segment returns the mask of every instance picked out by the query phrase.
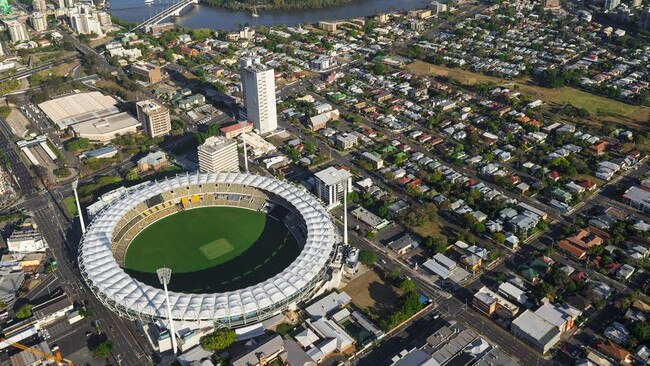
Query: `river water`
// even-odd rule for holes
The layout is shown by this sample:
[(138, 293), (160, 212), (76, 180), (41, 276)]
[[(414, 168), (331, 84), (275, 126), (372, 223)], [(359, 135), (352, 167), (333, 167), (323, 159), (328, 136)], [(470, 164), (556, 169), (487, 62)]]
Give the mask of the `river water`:
[[(319, 9), (301, 10), (276, 10), (260, 12), (258, 18), (253, 17), (251, 12), (223, 9), (200, 4), (188, 7), (176, 21), (179, 25), (190, 28), (210, 28), (218, 30), (233, 30), (248, 25), (261, 25), (265, 26), (280, 25), (286, 25), (290, 26), (322, 20), (334, 20), (368, 16), (398, 10), (404, 10), (423, 7), (430, 3), (430, 0), (355, 0), (343, 5)], [(144, 0), (110, 0), (110, 13), (119, 18), (132, 22), (140, 22), (154, 15), (171, 4), (171, 0), (155, 0), (154, 4), (148, 5), (144, 4)]]

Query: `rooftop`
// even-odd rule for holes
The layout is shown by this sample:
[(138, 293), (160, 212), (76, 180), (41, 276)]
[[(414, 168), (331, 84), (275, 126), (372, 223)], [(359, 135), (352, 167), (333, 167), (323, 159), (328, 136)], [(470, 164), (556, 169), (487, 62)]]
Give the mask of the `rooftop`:
[(126, 112), (120, 113), (81, 122), (73, 125), (72, 128), (77, 135), (97, 135), (115, 133), (125, 129), (142, 125), (139, 121)]
[(51, 120), (60, 127), (64, 128), (70, 125), (91, 119), (118, 113), (119, 111), (116, 107), (118, 103), (113, 97), (104, 95), (99, 92), (95, 91), (86, 93), (78, 93), (58, 98), (39, 104), (39, 107), (47, 116)]
[(199, 151), (204, 151), (208, 153), (216, 153), (226, 147), (236, 143), (235, 141), (221, 136), (214, 136), (207, 138), (203, 144), (198, 147)]
[(529, 310), (525, 310), (520, 316), (513, 320), (512, 325), (517, 326), (520, 330), (541, 343), (545, 344), (556, 336), (560, 332), (558, 328), (553, 325), (540, 316)]
[(346, 170), (333, 167), (329, 167), (314, 174), (316, 178), (320, 180), (326, 185), (333, 185), (338, 184), (345, 181), (350, 178), (351, 178), (352, 174)]

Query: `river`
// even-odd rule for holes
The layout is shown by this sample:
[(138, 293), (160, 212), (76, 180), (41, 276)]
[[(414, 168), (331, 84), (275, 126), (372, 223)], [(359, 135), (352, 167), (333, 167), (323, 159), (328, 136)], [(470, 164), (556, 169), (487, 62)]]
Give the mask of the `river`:
[[(386, 12), (425, 7), (431, 0), (355, 0), (343, 5), (318, 9), (302, 10), (275, 10), (260, 12), (258, 18), (253, 17), (250, 12), (217, 8), (200, 4), (186, 8), (183, 14), (176, 21), (179, 25), (190, 28), (211, 28), (217, 30), (234, 30), (246, 25), (261, 25), (265, 26), (280, 25), (296, 25), (316, 21), (345, 19), (359, 17), (364, 17)], [(154, 4), (148, 5), (144, 4), (144, 0), (110, 0), (110, 13), (119, 18), (132, 22), (140, 22), (159, 12), (171, 4), (171, 0), (155, 0)]]

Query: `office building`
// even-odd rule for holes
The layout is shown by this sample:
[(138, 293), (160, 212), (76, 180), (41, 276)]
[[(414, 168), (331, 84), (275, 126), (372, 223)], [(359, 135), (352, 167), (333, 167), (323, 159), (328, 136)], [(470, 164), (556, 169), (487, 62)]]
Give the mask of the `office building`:
[(25, 24), (22, 23), (14, 19), (5, 21), (5, 25), (9, 33), (10, 38), (11, 42), (15, 43), (29, 41), (29, 36)]
[(146, 82), (151, 84), (161, 82), (161, 72), (160, 67), (150, 63), (144, 62), (138, 62), (133, 64), (130, 69), (132, 73), (136, 75), (141, 79)]
[(615, 9), (619, 6), (620, 2), (620, 0), (605, 0), (604, 5), (604, 10), (609, 11), (611, 11)]
[(241, 74), (242, 86), (246, 111), (247, 119), (253, 123), (255, 129), (261, 134), (271, 132), (277, 129), (277, 120), (274, 70), (262, 64), (259, 58), (244, 58), (241, 62)]
[(199, 170), (203, 173), (234, 172), (239, 172), (239, 164), (237, 146), (236, 141), (220, 136), (214, 136), (206, 139), (205, 143), (198, 147)]
[(352, 192), (352, 174), (346, 170), (333, 167), (330, 167), (315, 173), (316, 183), (316, 194), (324, 203), (328, 210), (337, 206), (342, 202), (344, 191)]
[(30, 18), (31, 25), (34, 30), (38, 32), (41, 32), (47, 30), (47, 19), (45, 14), (41, 12), (33, 12)]
[(34, 12), (45, 12), (47, 9), (47, 5), (45, 0), (33, 0), (32, 4), (32, 8)]
[(142, 124), (145, 131), (149, 137), (154, 138), (160, 136), (167, 135), (171, 129), (171, 122), (169, 109), (163, 105), (154, 100), (144, 100), (136, 103), (137, 115), (138, 119)]

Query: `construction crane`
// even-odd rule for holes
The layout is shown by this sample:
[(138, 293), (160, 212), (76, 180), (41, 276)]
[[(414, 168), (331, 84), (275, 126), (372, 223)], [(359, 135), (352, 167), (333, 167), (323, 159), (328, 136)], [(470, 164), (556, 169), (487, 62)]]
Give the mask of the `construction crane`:
[(19, 343), (13, 342), (3, 338), (0, 338), (0, 342), (6, 343), (14, 347), (31, 353), (37, 356), (45, 359), (49, 361), (54, 361), (59, 366), (79, 366), (68, 360), (63, 358), (61, 353), (57, 346), (55, 346), (54, 355), (45, 353), (37, 349), (23, 345)]

